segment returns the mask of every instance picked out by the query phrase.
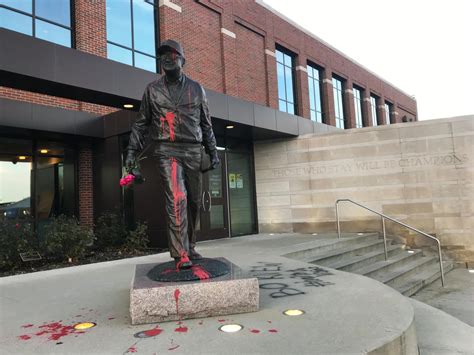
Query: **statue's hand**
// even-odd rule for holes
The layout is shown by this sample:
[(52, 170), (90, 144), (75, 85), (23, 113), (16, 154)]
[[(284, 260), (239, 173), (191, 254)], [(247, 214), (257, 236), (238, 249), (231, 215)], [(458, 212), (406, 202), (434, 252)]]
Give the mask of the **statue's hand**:
[(140, 170), (135, 168), (136, 169), (132, 169), (131, 174), (135, 176), (134, 182), (138, 184), (144, 183), (145, 179), (142, 174)]
[(210, 152), (210, 157), (211, 169), (216, 169), (220, 163), (220, 160), (218, 156), (217, 150), (213, 150), (215, 151)]
[(128, 150), (127, 155), (125, 161), (125, 167), (127, 170), (131, 170), (133, 167), (134, 166), (136, 157), (135, 156), (135, 151), (131, 150)]

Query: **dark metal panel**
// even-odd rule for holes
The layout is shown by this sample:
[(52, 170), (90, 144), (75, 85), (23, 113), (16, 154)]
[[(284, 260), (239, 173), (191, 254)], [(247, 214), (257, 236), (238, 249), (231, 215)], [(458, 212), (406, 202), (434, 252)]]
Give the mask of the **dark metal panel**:
[(35, 127), (30, 127), (33, 128), (38, 129), (39, 125), (41, 125), (41, 130), (48, 131), (65, 133), (76, 134), (75, 124), (74, 111), (67, 110), (32, 104), (32, 119), (34, 123)]
[(258, 127), (272, 130), (276, 130), (276, 114), (274, 109), (265, 106), (254, 104), (254, 108), (255, 126)]
[(248, 125), (253, 126), (255, 125), (253, 103), (239, 99), (229, 96), (228, 99), (229, 112), (228, 116), (228, 120), (234, 122), (240, 123)]
[(298, 135), (298, 126), (297, 121), (295, 116), (284, 112), (278, 111), (276, 111), (276, 117), (277, 129), (278, 131), (296, 135)]
[(208, 99), (210, 112), (210, 116), (224, 119), (228, 119), (229, 115), (228, 100), (228, 96), (221, 93), (216, 92), (212, 90), (206, 90), (206, 94)]
[(298, 134), (301, 135), (314, 133), (314, 126), (313, 122), (309, 119), (304, 118), (297, 116), (296, 117), (298, 125)]
[(83, 114), (83, 112), (79, 112), (75, 111), (74, 114), (75, 133), (78, 135), (83, 135), (96, 137), (100, 138), (104, 137), (104, 133), (103, 118), (101, 117), (90, 116), (88, 117)]
[(0, 99), (0, 125), (13, 127), (24, 128), (30, 128), (33, 126), (31, 110), (32, 112), (31, 104), (22, 102), (20, 103), (16, 101), (4, 99)]

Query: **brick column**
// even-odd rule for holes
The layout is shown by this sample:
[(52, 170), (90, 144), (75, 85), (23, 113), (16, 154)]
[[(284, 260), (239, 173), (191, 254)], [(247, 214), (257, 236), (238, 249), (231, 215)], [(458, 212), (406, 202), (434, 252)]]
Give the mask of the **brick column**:
[(378, 125), (386, 125), (385, 110), (385, 105), (384, 107), (385, 101), (384, 97), (382, 94), (377, 100), (377, 107), (378, 121)]
[(334, 98), (333, 94), (332, 77), (332, 73), (331, 69), (327, 68), (322, 71), (322, 90), (321, 94), (322, 100), (322, 107), (324, 123), (329, 125), (336, 126), (335, 117)]
[(269, 40), (265, 37), (265, 58), (267, 89), (268, 87), (267, 96), (267, 105), (272, 108), (278, 109), (278, 89), (277, 74), (276, 59), (275, 48), (274, 43)]
[(355, 110), (353, 94), (353, 85), (352, 80), (348, 79), (343, 82), (343, 99), (345, 122), (345, 129), (356, 128), (355, 115)]
[(296, 87), (297, 97), (298, 111), (298, 115), (310, 119), (310, 111), (309, 96), (308, 79), (307, 68), (306, 64), (307, 60), (304, 55), (297, 56), (296, 73)]
[[(223, 56), (223, 65), (224, 87), (224, 92), (229, 95), (238, 96), (238, 86), (237, 82), (238, 72), (238, 68), (236, 48), (236, 36), (234, 28), (234, 23), (232, 13), (228, 14), (224, 13), (221, 16), (221, 45)], [(225, 12), (228, 8), (224, 8)]]
[(82, 226), (93, 228), (93, 181), (92, 158), (92, 151), (91, 147), (82, 147), (79, 149), (78, 160), (78, 185), (79, 207), (79, 221)]
[(82, 51), (102, 57), (107, 57), (106, 28), (106, 1), (80, 0), (74, 0), (75, 26), (75, 48)]
[(362, 106), (363, 126), (366, 127), (373, 126), (373, 125), (370, 102), (370, 94), (369, 90), (364, 89), (362, 92)]
[(391, 114), (390, 112), (392, 123), (398, 123), (402, 122), (398, 110), (398, 105), (395, 103), (393, 103), (392, 110)]

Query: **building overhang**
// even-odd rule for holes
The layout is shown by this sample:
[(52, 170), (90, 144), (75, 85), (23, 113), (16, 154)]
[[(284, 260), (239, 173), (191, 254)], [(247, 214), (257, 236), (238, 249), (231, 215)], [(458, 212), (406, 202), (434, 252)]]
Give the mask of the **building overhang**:
[[(138, 109), (143, 92), (147, 84), (157, 79), (158, 74), (136, 68), (104, 58), (4, 29), (0, 30), (0, 85), (17, 89), (120, 108), (125, 104), (133, 104)], [(312, 122), (307, 119), (210, 90), (206, 89), (211, 114), (215, 128), (218, 132), (230, 123), (236, 127), (229, 135), (244, 136), (254, 139), (265, 139), (289, 137), (312, 133), (323, 133), (334, 129), (334, 127)], [(135, 114), (131, 113), (116, 113), (105, 117), (103, 132), (107, 132), (107, 120), (115, 120)], [(4, 125), (7, 119), (2, 112), (0, 119), (0, 125)], [(64, 128), (65, 122), (55, 121), (59, 130)], [(69, 133), (75, 133), (79, 128), (72, 126)], [(18, 103), (18, 110), (24, 109), (24, 105)], [(12, 111), (11, 105), (7, 103), (5, 107)], [(31, 122), (31, 129), (35, 129), (35, 123)], [(76, 112), (67, 117), (77, 116)], [(114, 126), (124, 127), (123, 123)], [(95, 128), (93, 133), (88, 135), (95, 136)]]

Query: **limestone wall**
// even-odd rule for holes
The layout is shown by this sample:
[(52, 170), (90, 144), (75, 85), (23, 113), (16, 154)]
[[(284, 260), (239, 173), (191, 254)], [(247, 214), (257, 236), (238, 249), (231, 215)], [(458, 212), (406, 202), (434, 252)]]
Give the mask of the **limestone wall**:
[[(335, 201), (340, 198), (349, 198), (440, 238), (443, 246), (448, 249), (457, 249), (457, 259), (474, 255), (473, 216), (473, 183), (474, 115), (453, 118), (340, 131), (321, 135), (305, 135), (296, 139), (260, 142), (255, 144), (256, 189), (260, 232), (296, 232), (311, 233), (321, 231), (335, 231)], [(343, 203), (341, 207), (342, 231), (382, 231), (380, 218), (356, 206)], [(404, 236), (412, 246), (428, 245), (424, 237), (419, 237), (387, 221), (387, 231)]]

